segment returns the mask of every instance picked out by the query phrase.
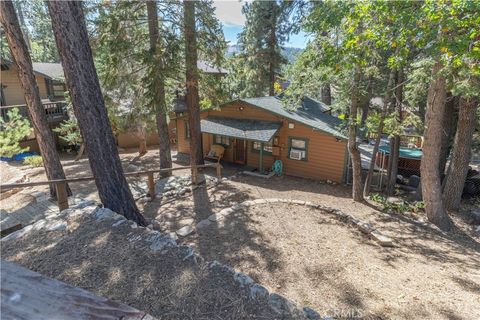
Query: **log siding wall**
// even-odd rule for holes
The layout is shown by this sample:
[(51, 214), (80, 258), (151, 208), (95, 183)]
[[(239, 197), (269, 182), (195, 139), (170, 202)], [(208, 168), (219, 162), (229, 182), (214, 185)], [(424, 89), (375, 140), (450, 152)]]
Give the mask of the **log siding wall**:
[[(18, 71), (16, 66), (13, 63), (8, 70), (1, 70), (1, 85), (4, 86), (3, 91), (6, 105), (16, 105), (25, 104), (24, 92), (18, 77)], [(37, 74), (35, 78), (39, 89), (41, 99), (47, 99), (48, 95), (45, 77)]]
[[(263, 153), (263, 168), (270, 168), (275, 160), (280, 159), (283, 163), (284, 173), (288, 175), (321, 180), (331, 180), (337, 182), (342, 182), (344, 173), (346, 154), (346, 141), (342, 140), (338, 140), (333, 136), (294, 121), (280, 117), (276, 115), (250, 105), (240, 102), (236, 102), (225, 106), (217, 110), (209, 110), (201, 113), (201, 119), (210, 116), (243, 119), (252, 119), (279, 122), (284, 123), (276, 135), (280, 149), (280, 156), (275, 156)], [(300, 138), (308, 140), (308, 151), (307, 160), (293, 160), (288, 158), (289, 144), (289, 138)], [(185, 139), (183, 122), (185, 118), (177, 118), (178, 145), (178, 152), (189, 153), (189, 142)], [(252, 151), (253, 145), (253, 141), (248, 141), (246, 146), (247, 150), (247, 165), (255, 168), (259, 168), (259, 152)], [(204, 154), (208, 153), (209, 147), (213, 142), (213, 135), (209, 134), (203, 134), (203, 144)], [(223, 160), (229, 162), (233, 162), (233, 144), (231, 141), (231, 146), (226, 148)], [(289, 129), (289, 123), (293, 123), (294, 128)]]

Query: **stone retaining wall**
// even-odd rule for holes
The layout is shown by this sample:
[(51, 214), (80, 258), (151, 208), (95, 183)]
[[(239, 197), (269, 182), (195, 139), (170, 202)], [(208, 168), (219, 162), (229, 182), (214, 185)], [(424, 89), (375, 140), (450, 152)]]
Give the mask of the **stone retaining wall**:
[[(388, 247), (393, 246), (393, 241), (374, 228), (371, 224), (363, 222), (348, 214), (337, 209), (303, 200), (289, 199), (268, 198), (264, 199), (248, 200), (224, 209), (199, 222), (196, 226), (189, 226), (183, 227), (172, 234), (166, 235), (153, 229), (152, 225), (146, 228), (140, 227), (134, 222), (127, 220), (122, 216), (106, 208), (100, 208), (90, 201), (81, 203), (63, 211), (59, 214), (51, 215), (5, 237), (1, 241), (7, 241), (19, 238), (30, 232), (37, 230), (57, 231), (67, 229), (67, 219), (76, 215), (88, 215), (97, 220), (111, 222), (111, 227), (115, 228), (127, 226), (129, 231), (126, 236), (128, 241), (135, 244), (141, 244), (153, 253), (165, 254), (170, 250), (181, 252), (184, 261), (190, 261), (194, 263), (232, 277), (241, 290), (248, 290), (251, 301), (262, 301), (283, 319), (321, 319), (320, 315), (315, 311), (307, 307), (300, 308), (292, 301), (276, 293), (270, 293), (267, 288), (253, 281), (249, 276), (217, 261), (205, 262), (202, 257), (195, 253), (191, 247), (177, 244), (175, 240), (176, 236), (186, 237), (194, 232), (198, 232), (223, 219), (230, 214), (257, 205), (280, 203), (305, 206), (334, 215), (340, 220), (355, 226), (382, 246)], [(188, 179), (184, 178), (169, 179), (164, 185), (157, 185), (157, 192), (166, 196), (180, 196), (187, 193), (179, 190), (191, 189)], [(206, 179), (214, 183), (219, 182), (212, 179)]]
[(95, 220), (107, 222), (115, 229), (122, 229), (122, 232), (126, 232), (126, 239), (134, 245), (144, 248), (148, 248), (152, 253), (165, 254), (172, 250), (183, 257), (183, 261), (196, 264), (201, 267), (207, 268), (225, 276), (231, 277), (237, 285), (239, 290), (245, 290), (248, 294), (248, 298), (251, 303), (260, 304), (277, 314), (279, 319), (321, 319), (320, 315), (315, 311), (307, 307), (300, 308), (292, 301), (276, 293), (270, 293), (267, 288), (255, 282), (247, 275), (217, 261), (205, 262), (191, 247), (183, 245), (179, 245), (169, 236), (148, 228), (140, 227), (134, 222), (125, 219), (125, 217), (114, 212), (106, 208), (101, 208), (90, 203), (84, 203), (65, 210), (58, 214), (49, 216), (3, 238), (0, 242), (10, 241), (24, 236), (30, 232), (42, 230), (54, 232), (67, 229), (68, 225), (68, 219), (78, 215), (87, 215)]

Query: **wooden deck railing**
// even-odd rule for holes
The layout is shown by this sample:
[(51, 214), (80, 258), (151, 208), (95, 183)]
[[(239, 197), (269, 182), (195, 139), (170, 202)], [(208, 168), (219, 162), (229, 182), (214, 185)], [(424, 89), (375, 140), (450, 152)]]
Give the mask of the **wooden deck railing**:
[[(68, 119), (67, 108), (66, 110), (67, 102), (65, 101), (51, 101), (41, 100), (44, 107), (46, 116), (48, 121), (59, 121)], [(7, 113), (8, 109), (17, 108), (19, 109), (21, 115), (28, 117), (28, 110), (26, 104), (20, 104), (18, 105), (0, 106), (1, 113), (1, 117), (2, 117), (4, 121), (8, 121)]]
[[(68, 201), (67, 188), (66, 190), (67, 183), (72, 183), (95, 180), (95, 177), (91, 176), (86, 177), (70, 178), (64, 179), (41, 181), (10, 184), (6, 184), (0, 185), (0, 191), (18, 188), (23, 188), (46, 185), (55, 185), (58, 202), (58, 206), (60, 211), (68, 208)], [(154, 174), (157, 173), (178, 171), (179, 170), (191, 169), (192, 175), (192, 184), (198, 184), (198, 169), (205, 168), (216, 168), (216, 174), (218, 179), (221, 179), (221, 170), (222, 166), (218, 163), (213, 164), (209, 164), (177, 167), (171, 168), (130, 172), (124, 173), (125, 177), (140, 176), (147, 176), (148, 193), (152, 200), (155, 198), (155, 187)]]

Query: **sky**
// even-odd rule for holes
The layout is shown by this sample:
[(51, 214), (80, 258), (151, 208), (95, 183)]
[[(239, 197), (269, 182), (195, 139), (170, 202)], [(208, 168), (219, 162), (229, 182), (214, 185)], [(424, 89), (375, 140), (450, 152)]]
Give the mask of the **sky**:
[[(245, 24), (245, 16), (242, 14), (241, 9), (244, 1), (241, 2), (237, 0), (221, 0), (219, 1), (214, 1), (214, 5), (216, 9), (215, 13), (218, 19), (222, 22), (225, 38), (231, 45), (237, 43), (237, 36), (242, 30)], [(301, 32), (299, 34), (291, 35), (289, 41), (284, 45), (288, 47), (305, 48), (308, 40), (308, 36), (305, 33)]]

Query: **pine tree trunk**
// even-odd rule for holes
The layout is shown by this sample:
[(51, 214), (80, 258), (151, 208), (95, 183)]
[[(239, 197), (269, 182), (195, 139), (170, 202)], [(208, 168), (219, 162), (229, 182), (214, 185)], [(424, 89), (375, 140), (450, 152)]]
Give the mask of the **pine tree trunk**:
[[(360, 126), (363, 128), (365, 126), (366, 120), (367, 120), (370, 106), (370, 101), (373, 97), (373, 76), (370, 76), (368, 82), (367, 88), (366, 91), (367, 93), (365, 98), (363, 102), (362, 103), (362, 108), (361, 121)], [(363, 134), (362, 139), (366, 136), (364, 135)]]
[(269, 64), (269, 96), (274, 96), (275, 94), (275, 76), (274, 65), (272, 61), (270, 61)]
[(394, 195), (397, 178), (398, 172), (398, 165), (400, 149), (400, 135), (394, 135), (391, 139), (390, 145), (389, 168), (388, 178), (386, 190), (386, 194), (389, 196)]
[(440, 156), (439, 171), (442, 178), (445, 173), (446, 164), (451, 148), (452, 139), (456, 129), (455, 127), (456, 119), (455, 114), (456, 102), (457, 98), (450, 95), (452, 94), (447, 94), (445, 113), (442, 129), (442, 143), (440, 151)]
[(271, 57), (269, 60), (269, 96), (274, 96), (275, 94), (275, 64), (274, 66), (275, 49), (277, 44), (276, 33), (276, 27), (275, 22), (271, 27), (271, 31), (269, 43), (269, 47), (271, 55)]
[[(163, 112), (158, 112), (156, 115), (156, 120), (157, 130), (159, 138), (159, 145), (160, 167), (161, 169), (172, 168), (172, 163), (170, 143), (168, 124), (166, 114)], [(163, 178), (166, 177), (171, 176), (172, 172), (170, 171), (168, 172), (163, 172), (159, 175)]]
[(349, 121), (348, 149), (350, 154), (352, 165), (352, 174), (353, 178), (352, 187), (352, 196), (354, 201), (362, 201), (364, 200), (362, 192), (361, 161), (361, 157), (358, 148), (356, 140), (357, 136), (357, 117), (358, 113), (359, 93), (360, 72), (360, 68), (357, 64), (355, 67), (350, 110)]
[[(389, 196), (394, 194), (397, 179), (398, 171), (398, 165), (400, 153), (400, 137), (397, 133), (391, 138), (390, 155), (389, 162), (392, 166), (389, 166), (390, 170), (388, 177), (387, 187), (386, 191)], [(397, 121), (401, 126), (402, 120), (403, 122), (402, 115), (403, 91), (403, 84), (404, 78), (402, 69), (397, 71), (396, 91), (395, 95), (397, 100), (395, 101)]]
[[(363, 128), (365, 126), (366, 120), (367, 120), (370, 106), (370, 97), (368, 97), (364, 102), (362, 105), (362, 112), (360, 126)], [(361, 139), (365, 139), (365, 134), (363, 134)]]
[(141, 133), (140, 131), (139, 138), (140, 138), (138, 152), (140, 157), (144, 156), (148, 151), (147, 148), (147, 138), (146, 134), (148, 134), (144, 131), (142, 131)]
[(82, 10), (82, 3), (73, 1), (66, 2), (58, 1), (49, 1), (48, 5), (57, 47), (59, 51), (67, 86), (69, 90), (74, 112), (83, 138), (91, 169), (94, 176), (100, 199), (105, 207), (123, 215), (128, 219), (135, 221), (140, 225), (145, 226), (146, 222), (137, 207), (125, 178), (105, 106), (88, 39), (84, 16)]
[[(331, 88), (330, 84), (324, 84), (321, 89), (321, 100), (324, 104), (329, 105), (331, 105), (332, 101), (331, 94)], [(321, 32), (323, 33), (321, 33), (323, 37), (328, 37), (328, 32), (324, 31)]]
[(321, 99), (323, 103), (329, 106), (332, 102), (331, 95), (331, 89), (330, 84), (326, 84), (322, 86), (321, 91)]
[(198, 165), (204, 164), (203, 156), (202, 139), (200, 124), (200, 112), (198, 86), (197, 53), (196, 28), (195, 25), (195, 7), (196, 1), (184, 1), (185, 46), (186, 64), (186, 86), (187, 90), (186, 99), (190, 132), (190, 137), (189, 141), (190, 145), (190, 161), (191, 165), (197, 164)]
[[(56, 147), (52, 131), (49, 126), (45, 110), (42, 104), (38, 87), (33, 70), (31, 58), (20, 27), (13, 5), (11, 1), (2, 1), (0, 5), (1, 13), (0, 17), (13, 58), (18, 68), (18, 74), (24, 93), (29, 115), (31, 120), (43, 160), (46, 175), (49, 180), (65, 179), (65, 174)], [(50, 185), (50, 196), (56, 199), (56, 194), (55, 185)], [(70, 189), (67, 184), (67, 188), (68, 196), (72, 194)]]
[(444, 194), (444, 199), (447, 210), (458, 210), (460, 205), (463, 190), (468, 170), (468, 166), (471, 155), (471, 146), (476, 122), (475, 112), (478, 107), (478, 98), (461, 98), (460, 101), (459, 113), (457, 129), (451, 161), (449, 168), (449, 173), (446, 179)]
[(439, 160), (442, 135), (441, 133), (445, 109), (446, 93), (446, 82), (444, 77), (439, 74), (442, 68), (442, 63), (437, 61), (432, 72), (433, 78), (429, 88), (426, 108), (423, 153), (421, 164), (421, 173), (422, 193), (428, 220), (446, 232), (452, 228), (452, 222), (446, 213), (443, 202), (439, 169)]
[[(371, 181), (373, 174), (375, 163), (376, 157), (378, 152), (381, 139), (381, 136), (383, 132), (384, 126), (384, 121), (390, 104), (391, 98), (391, 93), (394, 81), (395, 73), (395, 69), (392, 69), (390, 72), (386, 90), (384, 100), (384, 102), (377, 131), (377, 135), (375, 141), (375, 142), (370, 161), (369, 169), (366, 178), (363, 193), (364, 197), (367, 197), (369, 195), (371, 186)], [(379, 187), (382, 189), (382, 186)]]
[[(161, 57), (158, 62), (158, 66), (159, 80), (156, 84), (155, 99), (155, 105), (151, 108), (155, 110), (157, 131), (159, 139), (159, 145), (160, 167), (162, 169), (171, 168), (172, 164), (170, 143), (168, 125), (166, 113), (165, 85), (162, 73), (164, 72), (164, 64)], [(157, 5), (155, 1), (147, 1), (147, 6), (148, 22), (150, 42), (150, 48), (152, 55), (156, 55), (159, 37), (159, 29), (158, 20)], [(162, 177), (167, 177), (171, 175), (171, 172), (163, 172), (159, 175)]]
[(18, 1), (13, 4), (15, 4), (19, 22), (21, 29), (22, 30), (26, 45), (29, 51), (31, 51), (31, 44), (29, 32), (28, 28), (26, 25), (25, 20), (23, 14), (22, 1)]

